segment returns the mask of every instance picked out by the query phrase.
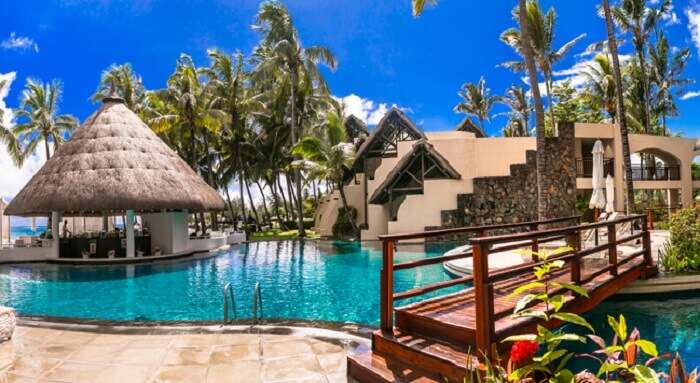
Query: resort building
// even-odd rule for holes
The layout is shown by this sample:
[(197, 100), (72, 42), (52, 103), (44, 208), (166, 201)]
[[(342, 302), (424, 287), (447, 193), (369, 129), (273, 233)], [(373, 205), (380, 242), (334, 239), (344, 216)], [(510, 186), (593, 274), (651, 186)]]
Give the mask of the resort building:
[[(531, 221), (536, 218), (536, 143), (534, 137), (487, 137), (476, 127), (463, 121), (455, 131), (423, 132), (401, 111), (395, 108), (388, 112), (368, 137), (359, 145), (351, 179), (344, 188), (349, 205), (356, 209), (362, 240), (374, 240), (379, 235), (449, 227)], [(588, 201), (592, 190), (592, 147), (600, 139), (605, 149), (605, 173), (614, 177), (615, 193), (614, 210), (624, 211), (624, 178), (621, 136), (617, 126), (612, 124), (559, 123), (553, 138), (547, 138), (546, 189), (549, 197), (547, 209), (552, 218), (576, 214), (576, 199)], [(665, 196), (666, 207), (687, 206), (693, 202), (693, 188), (700, 188), (700, 182), (692, 179), (691, 164), (700, 151), (694, 139), (636, 134), (629, 134), (629, 143), (633, 161), (632, 173), (635, 190), (662, 190)], [(315, 215), (315, 226), (322, 236), (330, 236), (342, 201), (337, 190), (323, 198)]]
[[(223, 210), (225, 205), (218, 192), (205, 183), (196, 173), (118, 98), (105, 98), (99, 110), (89, 117), (54, 154), (4, 209), (4, 215), (51, 217), (51, 238), (43, 238), (38, 246), (20, 247), (0, 250), (0, 261), (49, 260), (93, 261), (152, 256), (175, 256), (210, 250), (226, 245), (233, 238), (220, 232), (206, 238), (190, 238), (188, 230), (188, 213)], [(110, 217), (124, 217), (125, 225), (121, 230), (116, 230)], [(80, 230), (81, 234), (65, 232), (64, 221), (67, 231)]]

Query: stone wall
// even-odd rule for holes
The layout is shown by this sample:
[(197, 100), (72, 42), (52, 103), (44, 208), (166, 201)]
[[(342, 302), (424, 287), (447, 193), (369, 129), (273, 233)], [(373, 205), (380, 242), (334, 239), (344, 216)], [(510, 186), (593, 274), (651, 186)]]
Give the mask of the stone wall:
[[(458, 195), (458, 209), (442, 211), (440, 227), (427, 227), (426, 230), (467, 226), (491, 225), (532, 221), (537, 220), (536, 151), (527, 151), (525, 164), (511, 164), (510, 176), (474, 178), (473, 193)], [(574, 123), (560, 123), (557, 137), (546, 139), (546, 162), (547, 182), (546, 189), (549, 197), (546, 202), (547, 218), (555, 218), (576, 215), (576, 188), (574, 129)]]

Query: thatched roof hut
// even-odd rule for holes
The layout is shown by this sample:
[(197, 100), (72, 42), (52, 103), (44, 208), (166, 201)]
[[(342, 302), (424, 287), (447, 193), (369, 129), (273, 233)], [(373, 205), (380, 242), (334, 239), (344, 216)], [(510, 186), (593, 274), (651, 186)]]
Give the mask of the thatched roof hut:
[(486, 135), (481, 128), (474, 123), (469, 117), (465, 117), (455, 128), (456, 131), (462, 131), (471, 133), (475, 134), (476, 138), (481, 138), (486, 137)]
[(65, 215), (87, 215), (123, 212), (129, 210), (148, 212), (177, 210), (200, 211), (223, 210), (225, 205), (219, 194), (205, 182), (133, 112), (126, 107), (120, 98), (104, 98), (102, 106), (79, 127), (32, 178), (6, 208), (6, 214), (23, 216), (44, 215), (57, 211)]

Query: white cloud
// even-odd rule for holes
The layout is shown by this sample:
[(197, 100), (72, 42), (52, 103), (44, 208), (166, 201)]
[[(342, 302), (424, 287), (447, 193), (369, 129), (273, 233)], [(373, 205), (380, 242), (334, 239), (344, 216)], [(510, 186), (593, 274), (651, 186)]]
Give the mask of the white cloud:
[(13, 50), (18, 50), (23, 51), (32, 50), (35, 52), (39, 52), (39, 48), (37, 43), (32, 39), (28, 37), (24, 36), (18, 36), (15, 32), (11, 32), (9, 37), (1, 42), (0, 43), (0, 47), (4, 49)]
[[(22, 167), (18, 169), (12, 161), (4, 145), (0, 145), (0, 198), (10, 199), (15, 196), (30, 179), (41, 167), (45, 161), (45, 156), (44, 152), (40, 150), (35, 154), (26, 159)], [(5, 87), (0, 90), (0, 108), (3, 112), (3, 124), (8, 127), (12, 125), (13, 121), (13, 115), (11, 110), (7, 105), (5, 100), (9, 93), (10, 88), (16, 76), (16, 72), (12, 72), (4, 74), (0, 74), (0, 81), (6, 81)]]
[(347, 115), (354, 115), (369, 125), (377, 125), (381, 119), (393, 106), (405, 111), (411, 112), (410, 108), (404, 108), (400, 107), (395, 104), (390, 105), (386, 103), (377, 103), (371, 100), (359, 96), (355, 94), (351, 94), (343, 97), (333, 97), (343, 104)]
[(687, 92), (680, 97), (681, 100), (686, 100), (698, 97), (700, 97), (700, 91), (691, 91)]
[(686, 8), (686, 14), (688, 18), (688, 28), (690, 32), (692, 40), (695, 44), (697, 49), (700, 50), (700, 6), (694, 6)]

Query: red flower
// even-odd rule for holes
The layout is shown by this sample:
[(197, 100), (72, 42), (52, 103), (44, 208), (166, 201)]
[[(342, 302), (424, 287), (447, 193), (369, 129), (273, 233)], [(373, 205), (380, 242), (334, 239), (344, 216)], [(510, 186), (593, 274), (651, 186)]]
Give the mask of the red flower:
[(537, 353), (539, 346), (538, 342), (534, 341), (518, 341), (513, 344), (510, 354), (510, 359), (513, 364), (517, 364), (528, 359), (532, 357)]

